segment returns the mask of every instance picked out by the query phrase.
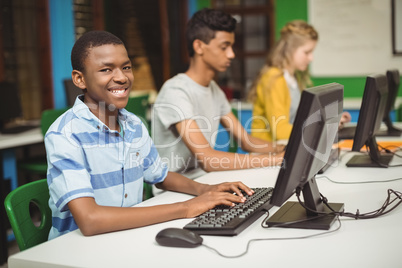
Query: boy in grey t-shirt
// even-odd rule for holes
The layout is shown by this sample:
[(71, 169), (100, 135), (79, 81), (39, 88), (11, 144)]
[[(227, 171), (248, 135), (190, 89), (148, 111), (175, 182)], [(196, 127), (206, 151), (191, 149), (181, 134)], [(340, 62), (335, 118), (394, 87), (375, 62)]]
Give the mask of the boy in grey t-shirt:
[[(182, 173), (189, 177), (196, 177), (201, 174), (200, 170), (207, 172), (212, 171), (262, 167), (281, 164), (283, 147), (259, 139), (249, 135), (231, 111), (231, 108), (223, 92), (213, 79), (216, 73), (226, 71), (235, 55), (232, 48), (234, 41), (234, 32), (236, 24), (236, 20), (228, 14), (220, 10), (204, 9), (194, 14), (188, 23), (186, 35), (190, 59), (189, 69), (184, 73), (179, 74), (165, 82), (157, 98), (153, 108), (152, 123), (153, 139), (162, 159), (168, 162), (169, 170)], [(241, 154), (218, 151), (214, 149), (219, 123), (228, 130), (244, 151), (259, 153), (257, 154)]]

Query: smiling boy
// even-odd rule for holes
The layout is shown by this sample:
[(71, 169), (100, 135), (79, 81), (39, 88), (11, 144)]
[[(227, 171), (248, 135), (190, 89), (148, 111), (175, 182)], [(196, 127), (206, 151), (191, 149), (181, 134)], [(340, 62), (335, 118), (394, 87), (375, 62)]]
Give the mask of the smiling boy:
[[(152, 126), (155, 144), (162, 158), (169, 163), (169, 170), (182, 173), (190, 177), (194, 178), (205, 172), (213, 171), (263, 167), (281, 164), (282, 155), (274, 153), (283, 151), (283, 146), (277, 146), (249, 135), (231, 111), (231, 107), (223, 92), (213, 79), (217, 73), (226, 71), (235, 56), (233, 45), (235, 41), (235, 34), (236, 20), (228, 14), (220, 10), (208, 9), (203, 9), (194, 14), (188, 23), (186, 32), (187, 46), (190, 58), (190, 64), (188, 69), (185, 73), (181, 73), (170, 79), (164, 84), (158, 95), (153, 109)], [(218, 128), (220, 123), (230, 132), (230, 136), (236, 140), (243, 150), (260, 154), (241, 154), (219, 151), (214, 149)]]
[[(79, 228), (83, 235), (93, 235), (143, 226), (179, 218), (194, 217), (220, 204), (233, 205), (234, 202), (245, 202), (239, 188), (251, 194), (251, 189), (239, 182), (214, 185), (201, 184), (184, 177), (180, 174), (169, 172), (160, 159), (146, 128), (139, 118), (125, 110), (133, 80), (132, 67), (125, 47), (120, 39), (110, 33), (102, 31), (94, 31), (84, 34), (75, 44), (70, 54), (73, 68), (72, 77), (74, 84), (85, 92), (78, 96), (73, 107), (55, 121), (45, 135), (45, 143), (48, 161), (48, 170), (47, 177), (50, 195), (49, 205), (52, 211), (52, 227), (49, 234), (49, 240)], [(149, 207), (132, 207), (142, 201), (143, 182), (156, 184), (158, 188), (191, 194), (198, 196), (185, 202)]]

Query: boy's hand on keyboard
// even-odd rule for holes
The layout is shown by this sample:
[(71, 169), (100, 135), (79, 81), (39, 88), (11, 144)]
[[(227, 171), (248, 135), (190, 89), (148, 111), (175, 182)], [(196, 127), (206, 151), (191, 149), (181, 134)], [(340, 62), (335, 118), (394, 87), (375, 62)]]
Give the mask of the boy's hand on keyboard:
[(242, 203), (246, 200), (242, 193), (241, 193), (240, 189), (244, 191), (249, 195), (253, 194), (252, 190), (241, 182), (236, 182), (232, 183), (223, 183), (216, 185), (208, 185), (211, 187), (207, 187), (205, 192), (198, 196), (183, 203), (187, 206), (187, 212), (186, 217), (194, 217), (199, 215), (219, 205), (233, 206), (237, 203)]
[(227, 183), (222, 183), (214, 185), (208, 185), (207, 190), (208, 191), (226, 192), (235, 193), (239, 196), (243, 196), (244, 195), (240, 192), (242, 191), (246, 192), (248, 195), (252, 195), (253, 194), (253, 190), (241, 182), (225, 182)]

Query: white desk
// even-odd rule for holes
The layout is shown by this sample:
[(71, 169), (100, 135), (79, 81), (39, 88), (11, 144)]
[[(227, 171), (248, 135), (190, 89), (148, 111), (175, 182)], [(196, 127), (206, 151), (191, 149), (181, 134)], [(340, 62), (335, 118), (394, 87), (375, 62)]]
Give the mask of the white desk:
[(17, 186), (17, 178), (16, 163), (15, 148), (23, 146), (30, 145), (43, 142), (43, 136), (39, 127), (34, 129), (20, 133), (14, 134), (0, 134), (0, 151), (2, 159), (3, 173), (3, 178), (11, 180), (11, 189), (15, 189)]
[[(159, 246), (155, 241), (156, 234), (161, 230), (168, 227), (182, 227), (192, 219), (176, 220), (141, 228), (88, 237), (84, 237), (78, 230), (11, 256), (8, 261), (9, 268), (26, 267), (198, 267), (249, 267), (253, 264), (262, 267), (402, 267), (402, 256), (400, 246), (402, 239), (402, 206), (385, 216), (370, 220), (356, 220), (342, 217), (342, 227), (337, 232), (313, 238), (299, 240), (267, 241), (252, 242), (248, 254), (240, 258), (230, 259), (221, 257), (205, 247), (189, 248), (172, 248)], [(358, 208), (362, 212), (368, 212), (379, 208), (385, 200), (387, 188), (402, 191), (402, 181), (385, 183), (344, 185), (331, 182), (323, 178), (317, 179), (320, 191), (332, 202), (345, 202), (345, 210), (354, 213)], [(304, 236), (320, 232), (315, 230), (285, 229), (278, 228), (264, 229), (260, 226), (264, 216), (236, 237), (225, 237), (203, 236), (205, 244), (215, 248), (224, 254), (235, 255), (243, 252), (248, 241), (253, 238), (276, 238)], [(252, 187), (265, 186), (274, 186), (278, 172), (277, 168), (260, 169), (209, 173), (197, 180), (203, 182), (216, 183), (226, 181), (242, 180)], [(346, 168), (342, 162), (338, 167), (328, 169), (325, 175), (333, 180), (345, 182), (394, 179), (402, 176), (402, 167), (385, 169), (381, 168)], [(167, 192), (141, 203), (141, 207), (186, 200), (191, 196), (171, 192)], [(402, 163), (402, 158), (393, 158), (392, 164)], [(344, 156), (342, 161), (347, 161), (352, 155), (351, 153)], [(274, 212), (278, 209), (274, 207), (270, 212)], [(338, 227), (336, 222), (332, 229)]]
[(41, 130), (38, 126), (38, 128), (32, 129), (21, 133), (13, 134), (1, 134), (0, 132), (0, 150), (1, 150), (18, 147), (37, 143), (43, 142), (43, 136), (41, 132)]

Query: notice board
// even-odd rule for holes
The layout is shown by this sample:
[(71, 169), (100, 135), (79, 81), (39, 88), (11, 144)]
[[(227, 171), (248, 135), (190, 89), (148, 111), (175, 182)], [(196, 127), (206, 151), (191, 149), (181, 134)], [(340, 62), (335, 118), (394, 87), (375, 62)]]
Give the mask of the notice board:
[(319, 40), (316, 48), (314, 52), (314, 59), (310, 67), (311, 74), (316, 77), (333, 77), (364, 76), (375, 73), (385, 73), (387, 69), (396, 68), (402, 71), (402, 56), (393, 53), (393, 40), (392, 13), (391, 3), (402, 1), (402, 0), (308, 0), (309, 21), (317, 30), (319, 34)]

